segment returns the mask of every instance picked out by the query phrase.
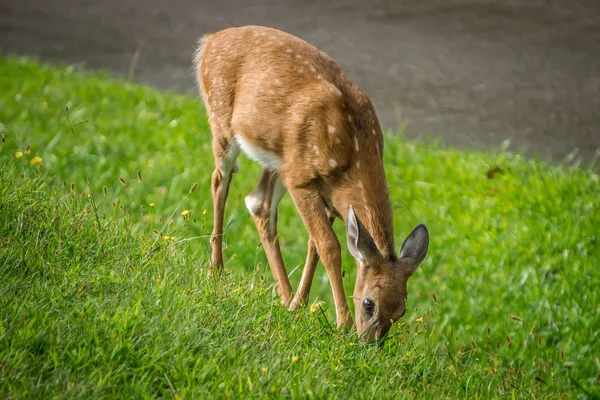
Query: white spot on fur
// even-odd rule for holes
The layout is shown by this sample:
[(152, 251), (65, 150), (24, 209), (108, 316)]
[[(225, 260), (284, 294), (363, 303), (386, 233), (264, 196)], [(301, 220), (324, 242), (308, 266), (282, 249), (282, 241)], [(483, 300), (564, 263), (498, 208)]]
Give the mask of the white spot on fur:
[(376, 131), (374, 128), (372, 131), (373, 135), (376, 135)]
[(283, 86), (282, 82), (278, 79), (275, 79), (275, 86), (278, 87), (283, 87)]
[(285, 50), (285, 52), (290, 54), (293, 53), (292, 49), (288, 48)]
[(356, 135), (354, 139), (355, 148), (358, 153), (359, 150), (359, 143), (358, 138)]
[(337, 166), (337, 162), (335, 160), (331, 159), (329, 161), (329, 166), (333, 168)]
[(316, 145), (313, 146), (313, 148), (316, 156), (317, 155), (318, 157), (319, 153), (319, 147)]
[(281, 167), (282, 162), (279, 156), (263, 149), (259, 147), (252, 145), (240, 136), (236, 134), (235, 138), (241, 149), (247, 156), (262, 165), (266, 169), (278, 171)]
[(336, 144), (340, 144), (341, 143), (341, 139), (338, 137), (337, 136), (335, 140)]
[(302, 55), (298, 54), (297, 54), (294, 56), (298, 59), (302, 59)]
[(360, 167), (360, 161), (357, 161), (356, 164), (356, 168), (359, 169)]
[(322, 79), (323, 79), (322, 75), (317, 75), (317, 79), (321, 80)]
[(315, 67), (311, 65), (310, 68), (311, 72), (314, 72), (312, 73), (316, 72), (316, 68)]
[(328, 133), (333, 134), (336, 132), (336, 128), (334, 126), (330, 125), (328, 127)]
[(348, 122), (352, 123), (353, 119), (352, 115), (348, 114), (350, 115), (347, 116)]

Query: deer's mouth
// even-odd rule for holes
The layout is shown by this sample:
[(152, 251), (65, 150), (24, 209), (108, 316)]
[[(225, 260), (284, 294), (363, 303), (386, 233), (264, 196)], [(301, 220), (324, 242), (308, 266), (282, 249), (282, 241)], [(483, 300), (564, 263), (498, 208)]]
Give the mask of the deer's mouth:
[(381, 347), (386, 340), (388, 334), (391, 327), (382, 327), (376, 323), (372, 324), (362, 331), (361, 336), (361, 341), (368, 343), (377, 343)]

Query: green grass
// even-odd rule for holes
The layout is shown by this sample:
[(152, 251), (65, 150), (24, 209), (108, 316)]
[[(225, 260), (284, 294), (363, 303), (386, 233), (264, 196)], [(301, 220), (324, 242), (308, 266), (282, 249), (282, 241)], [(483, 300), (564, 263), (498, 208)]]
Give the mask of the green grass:
[[(583, 398), (600, 396), (600, 245), (600, 178), (593, 170), (550, 165), (513, 154), (449, 149), (438, 143), (411, 142), (393, 134), (385, 138), (385, 158), (398, 244), (417, 223), (426, 222), (431, 236), (429, 255), (409, 283), (409, 308), (382, 350), (358, 342), (352, 333), (333, 331), (333, 304), (324, 268), (319, 267), (310, 301), (323, 300), (323, 309), (288, 312), (277, 304), (266, 260), (243, 200), (257, 182), (260, 168), (242, 157), (240, 174), (235, 176), (226, 213), (225, 255), (228, 277), (216, 282), (207, 272), (212, 212), (209, 184), (213, 166), (210, 137), (205, 114), (197, 99), (158, 91), (69, 67), (53, 67), (6, 56), (0, 59), (0, 134), (6, 138), (0, 150), (0, 392), (1, 398), (229, 397), (404, 398)], [(288, 195), (280, 206), (280, 230), (283, 252), (293, 283), (297, 285), (305, 255), (307, 235)], [(355, 264), (344, 247), (345, 287), (350, 295), (355, 275)], [(343, 225), (334, 226), (345, 244)], [(502, 171), (488, 178), (487, 172), (498, 166)], [(42, 157), (41, 165), (32, 165), (34, 157)], [(192, 217), (184, 218), (181, 211), (190, 209)]]

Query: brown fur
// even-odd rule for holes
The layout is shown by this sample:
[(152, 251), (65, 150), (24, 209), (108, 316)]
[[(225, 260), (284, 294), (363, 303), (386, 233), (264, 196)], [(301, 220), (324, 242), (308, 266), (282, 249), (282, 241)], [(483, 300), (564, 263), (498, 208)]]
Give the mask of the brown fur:
[[(223, 215), (231, 174), (237, 170), (228, 168), (235, 160), (236, 135), (251, 147), (267, 152), (277, 160), (278, 166), (273, 172), (266, 168), (256, 190), (246, 200), (250, 202), (263, 202), (253, 214), (283, 301), (297, 307), (306, 301), (319, 255), (328, 271), (335, 300), (339, 325), (352, 325), (341, 279), (341, 248), (330, 223), (336, 216), (345, 220), (351, 204), (358, 218), (363, 221), (379, 252), (382, 267), (372, 280), (395, 291), (401, 298), (406, 296), (406, 273), (401, 274), (390, 265), (397, 262), (394, 240), (393, 218), (383, 163), (383, 136), (375, 110), (367, 95), (355, 85), (329, 56), (299, 38), (274, 29), (256, 26), (227, 29), (202, 38), (194, 60), (198, 85), (206, 107), (213, 136), (213, 145), (216, 167), (213, 177), (213, 197), (215, 205), (215, 227), (213, 231), (213, 265), (222, 268), (221, 241)], [(276, 206), (279, 199), (273, 199), (274, 188), (279, 180), (291, 195), (310, 235), (307, 259), (299, 291), (293, 299), (276, 238)], [(357, 288), (367, 288), (370, 275), (363, 270), (357, 277)], [(401, 300), (388, 302), (392, 311), (386, 311), (384, 318), (398, 314)], [(383, 291), (387, 297), (391, 290), (377, 289)], [(273, 204), (275, 215), (268, 213)]]

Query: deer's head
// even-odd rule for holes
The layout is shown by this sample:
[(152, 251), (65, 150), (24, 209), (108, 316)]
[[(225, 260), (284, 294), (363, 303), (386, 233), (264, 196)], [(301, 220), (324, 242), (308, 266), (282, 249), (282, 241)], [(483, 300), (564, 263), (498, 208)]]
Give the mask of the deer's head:
[(419, 225), (414, 229), (403, 243), (399, 257), (394, 254), (386, 257), (381, 254), (370, 234), (351, 208), (346, 222), (347, 242), (349, 250), (357, 262), (358, 268), (356, 282), (353, 297), (355, 308), (355, 319), (358, 333), (364, 340), (371, 340), (380, 339), (386, 336), (392, 324), (402, 317), (406, 311), (407, 289), (407, 282), (409, 278), (416, 270), (425, 257), (427, 252), (429, 241), (429, 234), (425, 225)]

